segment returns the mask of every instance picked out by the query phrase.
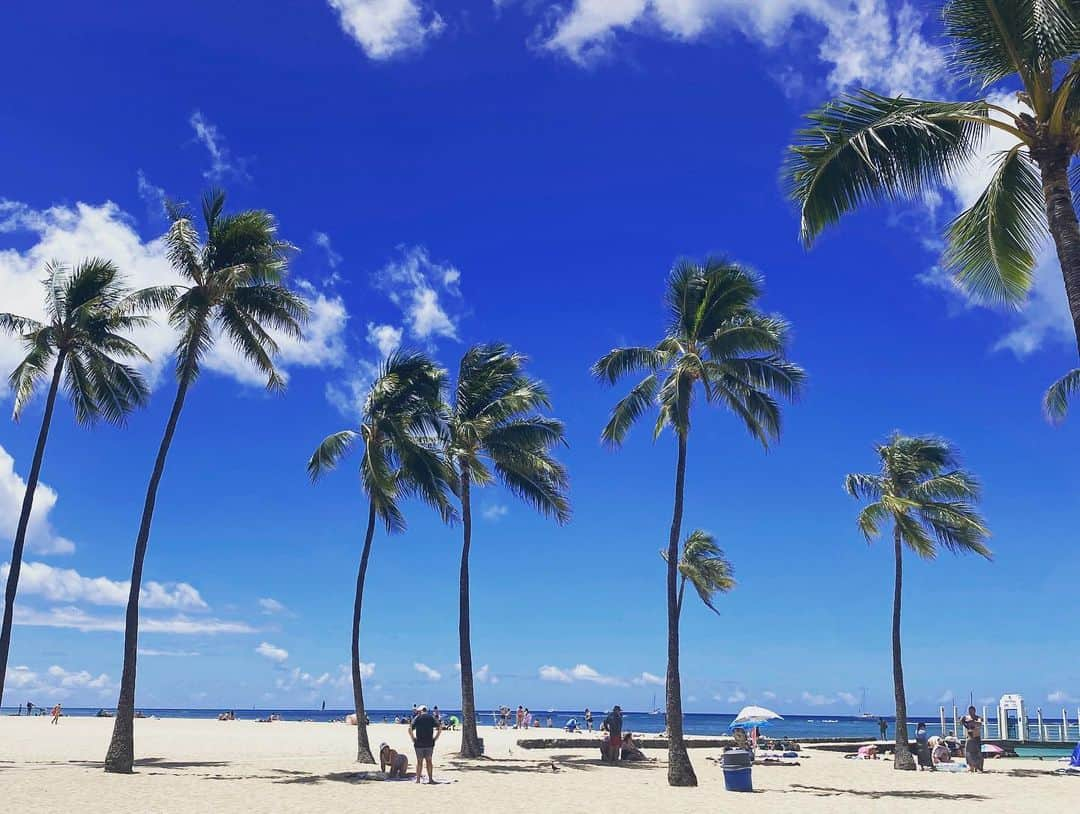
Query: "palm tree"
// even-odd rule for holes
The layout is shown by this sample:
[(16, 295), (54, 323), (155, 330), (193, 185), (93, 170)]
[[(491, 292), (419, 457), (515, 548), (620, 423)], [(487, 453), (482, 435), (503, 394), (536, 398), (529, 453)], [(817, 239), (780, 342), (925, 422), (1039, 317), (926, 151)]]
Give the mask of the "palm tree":
[(26, 536), (61, 378), (78, 423), (86, 425), (100, 418), (121, 425), (130, 411), (145, 403), (149, 392), (141, 374), (119, 360), (128, 359), (147, 361), (147, 357), (133, 342), (121, 335), (148, 322), (145, 311), (161, 303), (170, 293), (165, 289), (146, 289), (134, 292), (126, 288), (117, 267), (110, 261), (95, 258), (83, 260), (73, 269), (54, 261), (44, 269), (46, 323), (8, 313), (0, 313), (0, 330), (20, 336), (27, 353), (8, 379), (14, 395), (13, 419), (17, 421), (40, 383), (51, 376), (43, 415), (13, 544), (0, 637), (0, 703), (2, 699), (12, 631), (13, 612)]
[(892, 653), (896, 714), (895, 769), (916, 769), (909, 747), (906, 704), (901, 653), (902, 554), (905, 546), (924, 559), (935, 559), (939, 545), (955, 553), (974, 552), (989, 559), (992, 555), (983, 542), (989, 533), (982, 518), (974, 508), (981, 488), (973, 475), (959, 468), (957, 453), (947, 441), (933, 437), (909, 437), (894, 433), (887, 442), (874, 446), (882, 465), (878, 474), (847, 474), (844, 486), (847, 493), (858, 499), (871, 501), (859, 514), (858, 527), (869, 543), (881, 534), (881, 525), (891, 520), (893, 527), (895, 574), (892, 625)]
[[(735, 586), (732, 566), (716, 543), (715, 537), (702, 529), (695, 529), (684, 539), (682, 554), (678, 562), (679, 584), (676, 606), (676, 614), (680, 619), (687, 581), (694, 587), (704, 605), (719, 616), (719, 611), (715, 605), (715, 598), (718, 594), (731, 592)], [(661, 556), (667, 562), (668, 554), (667, 550), (661, 550)]]
[(793, 198), (801, 208), (801, 238), (809, 246), (825, 227), (864, 202), (921, 196), (972, 159), (991, 130), (1006, 134), (1015, 141), (996, 157), (993, 175), (979, 199), (948, 226), (945, 261), (960, 285), (978, 297), (1014, 305), (1023, 301), (1030, 289), (1036, 251), (1048, 228), (1055, 244), (1077, 338), (1080, 345), (1080, 233), (1069, 182), (1070, 165), (1080, 149), (1080, 62), (1080, 4), (1067, 0), (1024, 1), (988, 0), (947, 0), (942, 15), (956, 77), (983, 90), (1003, 84), (1020, 87), (1018, 113), (984, 99), (952, 102), (881, 96), (868, 90), (840, 97), (807, 116), (811, 126), (801, 131), (783, 170)]
[(470, 625), (469, 561), (472, 537), (471, 493), (473, 485), (484, 487), (498, 479), (511, 493), (561, 525), (569, 521), (568, 478), (565, 468), (550, 453), (554, 447), (565, 442), (563, 423), (540, 412), (551, 407), (545, 385), (525, 373), (526, 358), (500, 342), (473, 346), (463, 355), (449, 411), (447, 456), (454, 473), (461, 502), (463, 534), (459, 587), (459, 634), (462, 695), (462, 756), (480, 757), (480, 746), (477, 732)]
[(134, 759), (133, 725), (135, 696), (139, 601), (143, 568), (160, 481), (188, 391), (200, 373), (201, 363), (221, 333), (228, 337), (243, 357), (267, 377), (268, 390), (282, 390), (286, 382), (273, 364), (277, 346), (270, 330), (298, 338), (309, 309), (304, 301), (283, 284), (291, 245), (278, 239), (276, 221), (270, 213), (255, 209), (224, 215), (225, 193), (213, 190), (203, 197), (202, 212), (206, 240), (202, 242), (189, 214), (180, 207), (171, 207), (172, 223), (165, 237), (170, 263), (184, 281), (170, 307), (169, 322), (181, 334), (175, 351), (177, 390), (151, 474), (135, 546), (125, 622), (124, 660), (113, 734), (105, 759), (105, 771), (131, 773)]
[(446, 373), (424, 354), (397, 351), (385, 360), (366, 397), (358, 430), (343, 430), (327, 437), (314, 452), (307, 465), (309, 475), (314, 482), (336, 465), (357, 441), (363, 444), (360, 472), (361, 486), (368, 499), (367, 525), (356, 582), (352, 628), (352, 681), (358, 733), (357, 761), (375, 763), (369, 744), (362, 687), (359, 640), (364, 584), (377, 520), (381, 520), (388, 533), (403, 532), (407, 523), (399, 505), (402, 498), (415, 494), (438, 510), (445, 521), (450, 522), (455, 516), (448, 497), (450, 474), (438, 440), (444, 429), (442, 412)]
[(666, 717), (669, 736), (669, 784), (689, 787), (698, 783), (683, 740), (681, 684), (679, 670), (679, 609), (678, 568), (688, 440), (691, 424), (691, 408), (699, 384), (707, 402), (717, 402), (728, 408), (765, 447), (779, 436), (782, 416), (774, 394), (789, 400), (797, 396), (805, 377), (803, 370), (784, 358), (789, 327), (781, 318), (762, 314), (757, 307), (762, 285), (757, 276), (735, 263), (710, 257), (702, 264), (681, 260), (671, 272), (666, 297), (670, 320), (664, 336), (655, 347), (630, 347), (614, 349), (593, 365), (593, 374), (608, 385), (633, 372), (646, 374), (615, 407), (601, 439), (613, 448), (621, 445), (632, 424), (655, 404), (660, 410), (652, 433), (655, 440), (666, 426), (673, 428), (678, 444), (673, 515), (667, 549), (668, 660), (666, 682)]

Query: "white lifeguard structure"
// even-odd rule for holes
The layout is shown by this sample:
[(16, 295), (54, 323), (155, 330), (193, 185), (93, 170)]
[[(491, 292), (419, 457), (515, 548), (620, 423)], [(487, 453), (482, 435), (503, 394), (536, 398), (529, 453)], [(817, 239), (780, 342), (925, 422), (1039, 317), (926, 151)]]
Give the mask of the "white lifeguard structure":
[(1023, 742), (1027, 740), (1027, 715), (1023, 697), (1019, 694), (1005, 694), (1000, 697), (997, 711), (998, 733), (999, 739), (1013, 739), (1010, 735), (1010, 712), (1014, 713), (1014, 719), (1016, 723), (1016, 740)]

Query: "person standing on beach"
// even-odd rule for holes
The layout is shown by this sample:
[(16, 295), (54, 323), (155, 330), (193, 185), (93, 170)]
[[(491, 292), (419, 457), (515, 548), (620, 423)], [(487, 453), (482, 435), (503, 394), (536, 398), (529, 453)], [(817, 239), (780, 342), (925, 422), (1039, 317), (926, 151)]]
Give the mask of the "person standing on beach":
[(592, 725), (593, 721), (593, 714), (589, 708), (585, 708), (584, 713), (584, 719), (586, 726), (587, 731), (591, 732), (593, 729)]
[(884, 717), (879, 717), (878, 725), (879, 725), (880, 740), (887, 740), (887, 735), (888, 723)]
[(410, 722), (409, 733), (413, 741), (417, 760), (416, 783), (420, 783), (424, 762), (426, 761), (429, 784), (433, 783), (433, 753), (435, 744), (441, 733), (441, 727), (436, 719), (428, 711), (426, 705), (421, 705), (418, 710), (418, 715)]
[(58, 702), (52, 709), (52, 717), (51, 724), (55, 725), (58, 724), (59, 719), (61, 715), (62, 709), (61, 705)]
[(607, 752), (610, 762), (616, 762), (619, 760), (622, 743), (622, 726), (623, 722), (621, 708), (619, 705), (615, 705), (609, 715), (605, 718), (604, 727), (606, 729), (609, 748)]
[(968, 712), (961, 721), (966, 733), (965, 756), (969, 772), (983, 772), (983, 760), (981, 734), (983, 722), (981, 718), (977, 713), (975, 706), (969, 706)]
[(26, 702), (27, 715), (31, 717), (32, 713), (34, 705), (30, 701)]

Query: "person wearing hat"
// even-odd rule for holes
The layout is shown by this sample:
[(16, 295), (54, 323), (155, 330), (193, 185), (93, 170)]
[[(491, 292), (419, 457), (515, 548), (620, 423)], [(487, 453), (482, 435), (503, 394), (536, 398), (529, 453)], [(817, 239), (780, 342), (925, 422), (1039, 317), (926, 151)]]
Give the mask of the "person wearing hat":
[(409, 734), (413, 741), (417, 760), (416, 777), (416, 783), (421, 783), (423, 765), (426, 760), (428, 775), (428, 782), (433, 784), (433, 770), (432, 766), (434, 746), (441, 733), (441, 725), (428, 711), (426, 705), (419, 705), (418, 714), (409, 725)]
[(408, 763), (407, 756), (392, 749), (387, 743), (383, 742), (379, 748), (380, 770), (385, 773), (392, 779), (398, 778), (405, 779), (408, 772)]

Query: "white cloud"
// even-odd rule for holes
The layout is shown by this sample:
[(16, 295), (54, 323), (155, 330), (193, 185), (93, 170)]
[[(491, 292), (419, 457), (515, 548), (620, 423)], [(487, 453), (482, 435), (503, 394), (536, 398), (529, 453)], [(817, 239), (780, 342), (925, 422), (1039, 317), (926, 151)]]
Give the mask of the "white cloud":
[[(747, 698), (747, 694), (741, 689), (734, 689), (726, 698), (726, 702), (730, 704), (736, 704), (744, 702)], [(722, 696), (717, 695), (713, 697), (718, 701), (725, 700)]]
[(458, 318), (446, 300), (460, 298), (460, 271), (453, 266), (432, 261), (424, 246), (403, 247), (401, 259), (390, 262), (375, 275), (375, 282), (401, 310), (411, 338), (428, 343), (439, 338), (456, 340)]
[[(83, 603), (98, 605), (126, 606), (130, 585), (129, 581), (111, 580), (105, 577), (85, 577), (73, 569), (58, 568), (39, 562), (24, 562), (20, 573), (19, 590), (22, 595), (39, 595), (52, 602)], [(147, 581), (141, 589), (140, 606), (149, 609), (204, 610), (209, 607), (196, 588), (185, 582), (163, 584), (155, 581)], [(10, 565), (6, 563), (0, 566), (0, 580), (6, 580)]]
[(937, 704), (949, 704), (953, 703), (955, 699), (955, 693), (951, 690), (945, 690), (937, 699)]
[(1063, 690), (1055, 690), (1047, 695), (1047, 701), (1053, 703), (1080, 703), (1080, 698), (1072, 695)]
[(385, 357), (401, 346), (407, 331), (411, 339), (424, 343), (431, 350), (439, 339), (457, 340), (457, 327), (461, 314), (460, 271), (451, 265), (432, 261), (424, 247), (401, 247), (401, 258), (392, 261), (373, 275), (374, 284), (402, 311), (402, 325), (368, 322), (366, 339), (376, 354), (360, 354), (351, 362), (352, 372), (343, 381), (327, 383), (325, 390), (326, 398), (346, 417), (353, 418), (359, 415), (369, 390)]
[[(104, 617), (94, 616), (75, 606), (56, 606), (44, 611), (16, 605), (14, 619), (15, 624), (34, 627), (69, 628), (83, 631), (122, 632), (124, 628), (124, 619), (121, 615)], [(181, 614), (171, 618), (144, 617), (140, 619), (139, 632), (185, 635), (206, 634), (244, 634), (258, 632), (247, 623), (206, 618), (194, 619)]]
[(287, 650), (267, 642), (263, 641), (255, 649), (256, 653), (270, 660), (278, 663), (282, 663), (287, 660), (289, 655)]
[(541, 680), (558, 682), (563, 683), (571, 683), (572, 680), (568, 673), (561, 669), (550, 665), (540, 666), (538, 673)]
[(314, 232), (313, 239), (316, 245), (320, 247), (325, 253), (327, 262), (331, 269), (335, 269), (340, 265), (343, 260), (343, 256), (334, 249), (329, 235), (324, 232)]
[[(58, 500), (57, 492), (39, 479), (27, 528), (26, 541), (26, 551), (41, 554), (71, 554), (75, 549), (74, 543), (56, 532), (49, 517)], [(0, 539), (14, 541), (27, 484), (14, 468), (14, 458), (0, 445)]]
[[(498, 684), (499, 680), (497, 676), (491, 673), (489, 665), (485, 664), (478, 669), (475, 673), (476, 680), (480, 683)], [(457, 669), (460, 671), (460, 664)]]
[(148, 648), (138, 648), (138, 655), (149, 657), (197, 657), (201, 655), (198, 651), (171, 650), (167, 650)]
[(137, 173), (137, 185), (138, 193), (146, 205), (148, 213), (152, 221), (164, 221), (168, 215), (166, 206), (167, 196), (164, 189), (151, 183), (143, 171), (139, 169)]
[(328, 0), (329, 6), (337, 12), (342, 29), (357, 42), (370, 59), (383, 60), (422, 49), (429, 40), (441, 33), (445, 26), (441, 17), (418, 0)]
[(422, 674), (432, 681), (438, 681), (442, 678), (442, 674), (438, 671), (423, 663), (415, 662), (413, 666), (415, 670)]
[(490, 521), (498, 521), (507, 515), (509, 510), (508, 506), (504, 504), (492, 504), (483, 508), (481, 513), (483, 518)]
[(609, 686), (629, 686), (629, 682), (621, 678), (602, 674), (590, 666), (582, 663), (568, 669), (564, 669), (549, 665), (539, 667), (539, 676), (541, 680), (569, 683), (576, 681), (582, 681)]
[[(160, 238), (146, 241), (135, 231), (132, 218), (110, 201), (97, 206), (83, 203), (34, 210), (19, 202), (0, 200), (0, 233), (33, 234), (37, 239), (26, 249), (0, 249), (0, 299), (6, 310), (41, 320), (45, 315), (39, 282), (45, 264), (53, 259), (73, 264), (87, 257), (108, 257), (123, 271), (129, 285), (135, 288), (181, 283), (168, 261), (165, 246)], [(277, 361), (286, 375), (289, 367), (338, 367), (345, 361), (344, 329), (348, 318), (342, 298), (298, 279), (297, 288), (308, 302), (312, 314), (301, 341), (271, 330), (280, 350)], [(144, 370), (152, 383), (159, 383), (178, 338), (163, 314), (157, 314), (153, 324), (133, 332), (131, 337), (153, 360)], [(206, 358), (205, 367), (249, 385), (263, 387), (266, 378), (252, 367), (228, 341), (219, 340)], [(23, 353), (20, 342), (4, 335), (0, 339), (0, 370), (9, 371), (15, 367)], [(6, 392), (6, 385), (0, 385), (0, 395)]]
[(659, 686), (663, 686), (665, 683), (665, 679), (649, 672), (643, 672), (637, 677), (631, 680), (631, 683), (638, 686), (652, 685)]
[(271, 615), (283, 613), (287, 611), (286, 606), (275, 598), (258, 598), (258, 603), (264, 614)]
[(834, 90), (858, 84), (873, 86), (883, 92), (925, 95), (940, 80), (945, 62), (941, 50), (929, 44), (922, 34), (923, 17), (910, 3), (904, 3), (893, 13), (885, 0), (663, 0), (574, 0), (572, 6), (556, 17), (553, 29), (541, 31), (544, 47), (564, 54), (580, 64), (589, 64), (610, 56), (621, 34), (657, 34), (677, 41), (690, 42), (733, 29), (771, 49), (783, 45), (798, 22), (805, 22), (824, 31), (816, 55), (831, 68), (827, 81)]
[(196, 138), (208, 151), (212, 164), (203, 174), (206, 179), (216, 184), (232, 179), (239, 180), (249, 180), (250, 176), (245, 167), (246, 161), (232, 156), (231, 152), (217, 126), (207, 120), (200, 110), (194, 110), (189, 118), (189, 123), (195, 133)]
[(849, 692), (841, 691), (837, 693), (837, 698), (846, 705), (854, 707), (859, 703), (859, 698), (854, 694)]
[(801, 694), (801, 699), (807, 704), (811, 706), (826, 706), (836, 703), (836, 698), (820, 694), (811, 693), (804, 690)]
[(766, 690), (761, 693), (761, 697), (766, 700), (774, 700), (777, 698), (777, 694), (775, 692)]
[(75, 695), (84, 695), (91, 690), (101, 695), (107, 695), (115, 692), (117, 686), (108, 675), (103, 673), (95, 675), (86, 670), (70, 671), (58, 665), (52, 665), (43, 673), (36, 672), (23, 665), (7, 670), (5, 677), (5, 686), (30, 694), (58, 699), (65, 699)]

